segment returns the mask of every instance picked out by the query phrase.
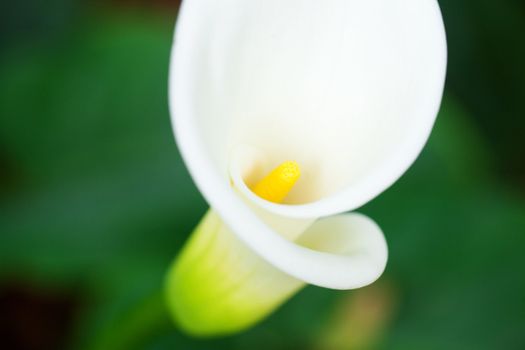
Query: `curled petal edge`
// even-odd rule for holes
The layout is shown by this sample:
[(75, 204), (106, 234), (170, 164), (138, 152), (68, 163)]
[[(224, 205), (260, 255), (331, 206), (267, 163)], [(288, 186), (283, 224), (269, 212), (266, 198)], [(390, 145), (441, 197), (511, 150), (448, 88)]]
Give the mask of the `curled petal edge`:
[[(166, 295), (169, 307), (176, 323), (188, 333), (200, 336), (221, 335), (235, 333), (251, 326), (264, 318), (304, 286), (305, 282), (290, 275), (268, 263), (239, 240), (223, 222), (216, 212), (210, 210), (203, 219), (170, 269), (166, 280)], [(387, 247), (382, 232), (372, 220), (361, 214), (351, 213), (318, 220), (298, 238), (296, 249), (315, 252), (337, 259), (343, 259), (347, 265), (346, 276), (338, 275), (340, 270), (327, 271), (315, 266), (315, 263), (305, 268), (315, 269), (314, 273), (328, 275), (335, 279), (352, 280), (353, 284), (346, 284), (344, 288), (358, 288), (371, 283), (380, 276), (385, 267), (387, 259)]]

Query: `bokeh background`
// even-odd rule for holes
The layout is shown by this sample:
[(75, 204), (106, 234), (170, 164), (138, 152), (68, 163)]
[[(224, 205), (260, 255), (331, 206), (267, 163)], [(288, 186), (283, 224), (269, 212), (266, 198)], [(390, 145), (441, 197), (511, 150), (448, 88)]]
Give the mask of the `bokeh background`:
[(324, 350), (379, 349), (525, 349), (525, 5), (524, 1), (440, 0), (448, 37), (449, 63), (445, 97), (433, 134), (420, 158), (398, 183), (360, 210), (376, 219), (385, 231), (390, 249), (390, 260), (385, 275), (371, 287), (345, 292), (308, 287), (264, 322), (243, 334), (219, 339), (195, 340), (179, 332), (169, 321), (159, 294), (167, 267), (207, 207), (185, 169), (172, 136), (167, 106), (167, 71), (173, 28), (179, 3), (175, 1), (117, 1), (29, 0), (0, 2), (0, 349), (301, 349)]

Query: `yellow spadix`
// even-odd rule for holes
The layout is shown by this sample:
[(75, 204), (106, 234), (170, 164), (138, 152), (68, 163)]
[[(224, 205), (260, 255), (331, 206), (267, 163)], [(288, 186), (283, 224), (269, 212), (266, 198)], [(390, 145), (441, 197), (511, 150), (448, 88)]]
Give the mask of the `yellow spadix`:
[(290, 192), (300, 176), (300, 169), (297, 163), (293, 161), (286, 161), (274, 169), (265, 177), (252, 187), (253, 192), (260, 197), (271, 202), (277, 203), (281, 203)]

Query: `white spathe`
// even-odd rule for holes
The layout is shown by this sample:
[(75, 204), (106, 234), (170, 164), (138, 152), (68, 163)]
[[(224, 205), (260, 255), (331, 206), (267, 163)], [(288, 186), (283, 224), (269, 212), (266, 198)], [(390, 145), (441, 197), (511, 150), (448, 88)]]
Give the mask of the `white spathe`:
[[(398, 179), (416, 159), (429, 136), (441, 101), (446, 69), (446, 40), (440, 11), (436, 0), (224, 0), (186, 0), (182, 6), (177, 25), (170, 72), (170, 108), (179, 148), (194, 180), (206, 199), (236, 235), (257, 254), (275, 267), (300, 280), (323, 287), (342, 289), (356, 288), (371, 283), (380, 276), (386, 263), (387, 251), (382, 232), (370, 219), (354, 214), (321, 219), (313, 224), (302, 237), (300, 233), (289, 236), (278, 228), (294, 225), (276, 225), (262, 219), (261, 211), (278, 222), (309, 221), (355, 209), (378, 195)], [(251, 193), (245, 183), (284, 161), (292, 159), (301, 164), (302, 176), (285, 204), (268, 203)], [(246, 154), (254, 156), (246, 161)]]

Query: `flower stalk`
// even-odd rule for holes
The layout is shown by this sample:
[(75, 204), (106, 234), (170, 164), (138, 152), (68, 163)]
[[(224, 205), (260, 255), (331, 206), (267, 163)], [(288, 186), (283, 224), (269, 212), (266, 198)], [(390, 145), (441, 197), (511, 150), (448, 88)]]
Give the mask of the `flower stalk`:
[(255, 254), (232, 233), (213, 210), (209, 210), (195, 230), (179, 256), (174, 262), (167, 276), (166, 295), (169, 307), (177, 325), (191, 334), (202, 336), (231, 334), (247, 328), (265, 317), (304, 286), (304, 282), (290, 276), (275, 268)]

